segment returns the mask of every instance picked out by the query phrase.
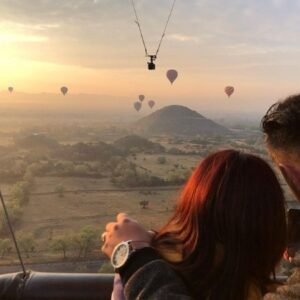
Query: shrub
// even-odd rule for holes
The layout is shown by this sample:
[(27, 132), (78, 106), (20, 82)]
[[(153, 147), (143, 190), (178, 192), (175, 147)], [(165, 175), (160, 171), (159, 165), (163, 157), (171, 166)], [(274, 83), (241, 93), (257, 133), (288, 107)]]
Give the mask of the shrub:
[(158, 157), (157, 159), (157, 163), (160, 164), (166, 164), (167, 160), (166, 158), (162, 156), (163, 157)]
[(139, 202), (139, 204), (142, 210), (143, 209), (147, 209), (149, 206), (149, 201), (145, 200), (143, 200)]
[(55, 190), (55, 194), (56, 193), (58, 194), (60, 198), (64, 197), (64, 194), (65, 190), (64, 186), (60, 184), (61, 185), (56, 186)]

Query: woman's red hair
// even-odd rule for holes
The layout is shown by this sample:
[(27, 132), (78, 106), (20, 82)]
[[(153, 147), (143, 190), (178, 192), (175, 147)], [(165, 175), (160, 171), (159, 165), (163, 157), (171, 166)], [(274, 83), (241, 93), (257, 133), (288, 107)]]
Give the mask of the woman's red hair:
[(158, 249), (166, 248), (173, 249), (178, 246), (183, 252), (183, 261), (173, 265), (181, 274), (197, 299), (224, 300), (242, 300), (247, 298), (249, 286), (254, 285), (264, 293), (271, 282), (271, 275), (275, 273), (275, 268), (281, 259), (286, 246), (286, 224), (284, 195), (274, 172), (266, 162), (255, 156), (232, 150), (226, 150), (211, 155), (202, 161), (191, 176), (183, 190), (174, 214), (170, 220), (158, 233), (153, 243)]

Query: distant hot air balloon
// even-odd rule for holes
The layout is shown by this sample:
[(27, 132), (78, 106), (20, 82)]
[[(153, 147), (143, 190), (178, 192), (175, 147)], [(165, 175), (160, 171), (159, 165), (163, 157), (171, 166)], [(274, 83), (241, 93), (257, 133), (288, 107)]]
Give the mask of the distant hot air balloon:
[(13, 92), (14, 88), (12, 87), (8, 87), (8, 90), (11, 94)]
[(68, 92), (68, 88), (66, 87), (61, 87), (61, 93), (65, 96)]
[(229, 97), (233, 94), (235, 90), (233, 86), (229, 86), (225, 87), (225, 90), (224, 90), (228, 97)]
[(140, 95), (139, 98), (140, 101), (143, 102), (145, 98), (145, 96), (144, 95)]
[(141, 110), (142, 106), (141, 102), (135, 102), (134, 105), (135, 110), (138, 112)]
[(173, 84), (175, 80), (176, 80), (178, 76), (178, 72), (176, 70), (170, 69), (172, 70), (168, 70), (166, 75), (169, 80), (171, 83), (172, 84)]
[(151, 109), (155, 106), (155, 101), (151, 100), (149, 100), (148, 104)]

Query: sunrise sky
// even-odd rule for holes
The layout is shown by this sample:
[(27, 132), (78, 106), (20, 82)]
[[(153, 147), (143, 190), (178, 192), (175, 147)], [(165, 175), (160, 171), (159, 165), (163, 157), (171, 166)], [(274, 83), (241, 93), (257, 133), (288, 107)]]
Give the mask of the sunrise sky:
[[(133, 13), (130, 0), (0, 0), (0, 90), (6, 90), (8, 85), (13, 85), (17, 91), (28, 93), (56, 93), (62, 85), (68, 85), (72, 94), (86, 93), (124, 97), (128, 103), (139, 94), (143, 93), (163, 104), (175, 103), (189, 105), (195, 108), (236, 109), (256, 111), (265, 110), (275, 99), (300, 91), (299, 77), (300, 65), (300, 0), (294, 0), (178, 0), (168, 31), (157, 62), (157, 71), (151, 72), (146, 69), (146, 61)], [(154, 52), (173, 0), (135, 0), (149, 51)], [(165, 73), (170, 68), (178, 69), (180, 76), (172, 87), (165, 78)], [(225, 85), (234, 85), (237, 93), (228, 101), (223, 92)]]

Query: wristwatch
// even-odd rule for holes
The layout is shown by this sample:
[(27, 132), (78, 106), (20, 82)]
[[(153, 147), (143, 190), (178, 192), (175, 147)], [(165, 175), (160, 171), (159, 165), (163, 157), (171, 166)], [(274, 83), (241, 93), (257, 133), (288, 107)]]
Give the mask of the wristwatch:
[(111, 258), (111, 263), (117, 273), (123, 266), (124, 266), (134, 252), (135, 252), (139, 249), (135, 249), (132, 244), (133, 242), (132, 240), (128, 240), (120, 243), (114, 248)]

